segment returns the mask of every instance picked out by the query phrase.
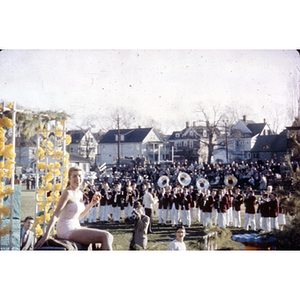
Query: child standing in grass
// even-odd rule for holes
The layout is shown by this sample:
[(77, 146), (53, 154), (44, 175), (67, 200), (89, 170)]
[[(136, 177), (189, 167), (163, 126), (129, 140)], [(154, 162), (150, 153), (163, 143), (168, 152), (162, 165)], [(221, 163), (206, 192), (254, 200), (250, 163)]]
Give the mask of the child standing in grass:
[(180, 225), (176, 228), (175, 236), (177, 237), (168, 245), (168, 246), (167, 250), (172, 251), (186, 251), (186, 246), (184, 242), (184, 238), (186, 234), (186, 232), (184, 226)]

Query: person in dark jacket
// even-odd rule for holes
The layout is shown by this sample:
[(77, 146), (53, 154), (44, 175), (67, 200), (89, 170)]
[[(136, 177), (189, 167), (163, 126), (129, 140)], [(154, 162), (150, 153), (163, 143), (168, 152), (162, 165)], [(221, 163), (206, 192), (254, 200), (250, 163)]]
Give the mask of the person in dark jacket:
[(279, 208), (279, 202), (277, 198), (277, 194), (273, 192), (270, 195), (270, 200), (269, 204), (270, 208), (270, 220), (271, 230), (275, 229), (278, 230), (279, 228), (278, 222)]
[(223, 188), (220, 193), (220, 198), (218, 210), (218, 226), (222, 228), (226, 228), (226, 219), (227, 203), (227, 199), (225, 190)]
[(255, 210), (256, 198), (252, 189), (248, 187), (247, 191), (247, 195), (244, 202), (245, 208), (244, 227), (245, 230), (248, 230), (250, 225), (252, 230), (256, 230), (255, 214)]
[(241, 226), (241, 213), (240, 215), (241, 210), (241, 206), (243, 202), (243, 197), (240, 192), (240, 189), (236, 188), (234, 192), (234, 198), (232, 202), (233, 214), (233, 226), (236, 227), (240, 228)]
[(260, 208), (262, 220), (262, 227), (263, 231), (267, 232), (271, 230), (270, 223), (270, 209), (268, 195), (269, 194), (265, 193), (262, 196), (261, 201)]

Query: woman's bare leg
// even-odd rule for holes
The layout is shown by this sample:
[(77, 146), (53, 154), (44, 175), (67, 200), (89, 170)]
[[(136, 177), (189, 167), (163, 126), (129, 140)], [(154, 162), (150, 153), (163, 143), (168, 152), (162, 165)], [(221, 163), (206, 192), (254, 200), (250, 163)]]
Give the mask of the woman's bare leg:
[(103, 230), (90, 228), (84, 228), (80, 229), (73, 230), (69, 238), (69, 240), (80, 243), (85, 244), (90, 244), (101, 243), (101, 250), (113, 250), (112, 246), (113, 240), (113, 236), (108, 232)]

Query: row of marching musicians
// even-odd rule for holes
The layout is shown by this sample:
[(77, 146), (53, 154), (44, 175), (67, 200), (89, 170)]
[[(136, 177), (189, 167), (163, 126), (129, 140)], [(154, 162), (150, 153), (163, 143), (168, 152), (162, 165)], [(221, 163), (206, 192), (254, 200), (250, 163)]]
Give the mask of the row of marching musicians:
[[(217, 225), (224, 228), (231, 225), (234, 227), (241, 227), (241, 209), (242, 203), (245, 207), (244, 229), (248, 230), (250, 226), (252, 230), (261, 229), (265, 231), (276, 229), (285, 224), (285, 218), (275, 193), (272, 193), (271, 187), (259, 197), (257, 199), (251, 188), (247, 189), (246, 193), (242, 193), (238, 188), (233, 189), (234, 183), (229, 182), (222, 190), (214, 190), (210, 191), (208, 182), (204, 180), (198, 183), (196, 187), (184, 185), (187, 182), (181, 181), (178, 185), (173, 188), (167, 182), (163, 184), (159, 184), (160, 189), (155, 192), (151, 190), (153, 201), (157, 204), (158, 224), (165, 224), (170, 221), (173, 226), (177, 226), (179, 222), (188, 227), (195, 221), (199, 222), (204, 226)], [(135, 183), (128, 181), (125, 186), (118, 184), (112, 190), (105, 181), (99, 191), (102, 196), (99, 206), (93, 207), (89, 213), (89, 223), (95, 223), (99, 212), (100, 222), (107, 222), (111, 220), (118, 223), (123, 216), (126, 218), (131, 216), (133, 210), (134, 202), (139, 201), (144, 205), (143, 196), (151, 189), (151, 184), (145, 185), (143, 190), (139, 191)], [(88, 188), (88, 192), (84, 193), (88, 201), (96, 191), (94, 186), (89, 183)], [(83, 219), (82, 222), (87, 221)]]
[(194, 189), (192, 185), (188, 188), (175, 187), (173, 189), (169, 186), (161, 189), (158, 195), (159, 202), (158, 211), (159, 222), (166, 224), (169, 218), (173, 226), (178, 225), (180, 218), (184, 226), (189, 226), (193, 223), (194, 211), (196, 216), (196, 221), (201, 223), (204, 226), (216, 225), (223, 228), (230, 226), (241, 228), (242, 224), (241, 219), (241, 206), (245, 205), (244, 224), (243, 229), (248, 230), (251, 226), (251, 230), (257, 230), (270, 231), (274, 229), (281, 229), (286, 224), (284, 210), (280, 202), (277, 198), (276, 193), (272, 192), (272, 187), (269, 187), (267, 191), (262, 192), (260, 196), (256, 197), (252, 189), (248, 187), (246, 193), (242, 193), (239, 189), (226, 186), (222, 190)]
[(169, 215), (172, 225), (177, 225), (180, 218), (182, 221), (183, 225), (189, 226), (193, 223), (194, 211), (196, 209), (196, 220), (206, 226), (213, 224), (223, 228), (230, 226), (241, 228), (241, 209), (242, 203), (245, 207), (244, 224), (243, 228), (246, 230), (257, 230), (270, 231), (274, 229), (282, 229), (286, 223), (285, 218), (284, 209), (276, 194), (272, 190), (272, 186), (268, 187), (267, 191), (263, 191), (260, 196), (256, 197), (254, 192), (251, 187), (248, 187), (246, 193), (242, 193), (238, 188), (233, 189), (237, 183), (237, 179), (232, 175), (226, 176), (224, 182), (226, 186), (220, 190), (209, 190), (209, 182), (203, 178), (199, 178), (196, 183), (197, 189), (192, 186), (182, 188), (180, 185), (184, 186), (188, 186), (190, 182), (189, 174), (183, 173), (178, 178), (179, 185), (173, 189), (168, 184), (168, 179), (165, 175), (160, 178), (158, 184), (162, 188), (158, 194), (159, 202), (159, 207), (158, 212), (159, 218), (159, 222), (166, 224)]
[[(92, 198), (95, 193), (101, 193), (101, 198), (100, 203), (96, 205), (89, 211), (88, 222), (91, 223), (95, 223), (97, 220), (97, 214), (101, 223), (105, 223), (110, 221), (119, 222), (124, 217), (123, 214), (125, 215), (125, 218), (131, 216), (133, 210), (134, 202), (140, 200), (140, 192), (138, 191), (136, 183), (131, 184), (131, 181), (128, 181), (124, 187), (121, 183), (117, 183), (114, 188), (110, 188), (109, 184), (105, 182), (98, 188), (95, 187), (92, 180), (83, 187), (84, 201), (87, 205)], [(87, 221), (87, 217), (81, 219), (81, 224)]]

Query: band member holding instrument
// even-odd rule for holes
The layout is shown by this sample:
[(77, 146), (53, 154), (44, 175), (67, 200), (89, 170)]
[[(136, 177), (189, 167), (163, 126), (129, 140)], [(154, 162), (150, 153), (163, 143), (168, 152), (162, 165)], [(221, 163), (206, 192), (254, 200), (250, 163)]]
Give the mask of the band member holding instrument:
[(270, 197), (270, 203), (269, 201), (270, 209), (270, 216), (271, 230), (274, 229), (278, 230), (279, 228), (278, 222), (279, 208), (279, 202), (277, 198), (277, 194), (274, 192), (272, 192), (269, 197)]
[(192, 199), (192, 198), (188, 191), (188, 188), (184, 188), (183, 191), (183, 200), (181, 208), (181, 214), (182, 224), (188, 227), (192, 226), (191, 225), (190, 211), (190, 207)]
[(265, 192), (264, 192), (261, 198), (261, 202), (260, 206), (262, 221), (262, 230), (266, 232), (271, 231), (270, 216), (270, 210), (268, 194)]
[(218, 226), (222, 228), (226, 228), (226, 218), (227, 202), (227, 198), (225, 194), (225, 190), (224, 189), (220, 191), (220, 196), (221, 200), (219, 201), (218, 216)]
[(243, 202), (243, 197), (240, 193), (240, 189), (236, 188), (234, 192), (234, 198), (232, 203), (233, 211), (233, 226), (236, 227), (240, 228), (241, 226), (241, 206)]
[[(88, 223), (96, 223), (97, 219), (97, 213), (99, 204), (97, 203), (89, 210), (89, 214)], [(94, 184), (94, 180), (92, 179), (86, 183), (89, 185), (87, 186), (88, 190), (87, 194), (88, 198), (88, 202), (90, 203), (94, 195), (95, 193), (96, 195), (96, 189)]]
[(256, 230), (255, 214), (255, 210), (256, 198), (252, 189), (248, 187), (247, 191), (247, 195), (244, 202), (245, 208), (244, 229), (246, 230), (250, 229), (249, 228), (250, 225), (252, 230)]
[(212, 219), (213, 225), (217, 225), (218, 223), (218, 211), (220, 199), (220, 195), (219, 191), (215, 191), (214, 201), (213, 204), (212, 215)]
[(170, 186), (167, 186), (166, 189), (166, 191), (163, 197), (163, 203), (162, 208), (163, 206), (163, 224), (166, 225), (167, 223), (169, 208), (171, 202), (171, 198), (172, 196), (170, 192)]
[(165, 188), (160, 188), (160, 189), (157, 195), (158, 201), (158, 225), (161, 225), (162, 223), (163, 206), (163, 199), (165, 192)]
[(103, 184), (102, 182), (102, 187), (100, 191), (102, 197), (100, 201), (99, 215), (100, 221), (101, 222), (108, 222), (108, 213), (109, 201), (111, 198), (111, 192), (109, 186), (110, 185), (106, 182), (104, 182)]

